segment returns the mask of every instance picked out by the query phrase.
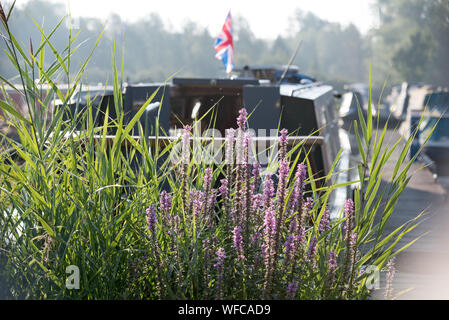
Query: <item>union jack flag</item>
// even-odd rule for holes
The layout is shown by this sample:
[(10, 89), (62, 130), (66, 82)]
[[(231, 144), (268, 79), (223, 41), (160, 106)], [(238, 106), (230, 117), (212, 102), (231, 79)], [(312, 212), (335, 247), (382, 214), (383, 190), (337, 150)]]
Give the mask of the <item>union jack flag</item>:
[(215, 43), (215, 51), (217, 52), (215, 56), (217, 59), (222, 60), (225, 66), (227, 74), (231, 72), (233, 68), (233, 43), (232, 32), (231, 19), (231, 15), (230, 10), (220, 33)]

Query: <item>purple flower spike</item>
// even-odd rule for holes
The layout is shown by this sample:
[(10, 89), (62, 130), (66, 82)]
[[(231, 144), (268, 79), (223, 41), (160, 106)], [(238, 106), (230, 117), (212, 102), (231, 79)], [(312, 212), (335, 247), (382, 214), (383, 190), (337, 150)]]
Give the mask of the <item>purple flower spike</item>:
[(228, 195), (228, 180), (226, 179), (222, 179), (220, 180), (221, 186), (219, 187), (219, 191), (222, 196), (225, 197)]
[(214, 265), (215, 268), (220, 269), (224, 266), (224, 261), (226, 257), (225, 250), (224, 248), (220, 248), (216, 251), (217, 261)]
[(323, 213), (323, 215), (322, 215), (318, 229), (319, 233), (321, 234), (327, 232), (329, 229), (330, 231), (330, 212), (327, 208)]
[(252, 174), (254, 177), (258, 177), (260, 175), (261, 163), (259, 162), (255, 162), (257, 163), (254, 163), (252, 171)]
[(271, 205), (271, 200), (274, 196), (275, 193), (274, 188), (274, 184), (270, 174), (266, 174), (266, 179), (264, 183), (263, 197), (263, 201), (265, 208), (263, 209), (267, 210), (270, 209)]
[(329, 275), (330, 281), (330, 285), (332, 285), (335, 281), (334, 276), (335, 278), (335, 271), (337, 268), (337, 256), (335, 252), (331, 251), (329, 253), (328, 261)]
[(293, 299), (295, 297), (298, 286), (298, 283), (295, 281), (294, 281), (290, 283), (287, 288), (287, 294), (290, 299)]
[(204, 185), (204, 189), (205, 191), (209, 191), (211, 187), (212, 177), (212, 169), (210, 168), (206, 168), (205, 170), (205, 174), (203, 179)]
[(265, 215), (264, 224), (266, 232), (264, 233), (266, 233), (268, 237), (272, 237), (274, 234), (276, 230), (276, 221), (275, 214), (273, 210), (267, 210)]
[(352, 216), (354, 213), (354, 203), (351, 199), (347, 199), (345, 202), (344, 211), (346, 216)]
[(299, 165), (298, 163), (297, 169), (296, 176), (298, 180), (302, 183), (304, 183), (306, 176), (307, 166), (301, 163)]
[(287, 142), (287, 138), (288, 130), (286, 129), (282, 129), (280, 132), (281, 136), (280, 137), (280, 142), (281, 146), (285, 146)]
[(226, 256), (225, 250), (224, 248), (220, 248), (216, 251), (217, 261), (214, 265), (214, 268), (216, 268), (218, 276), (217, 277), (217, 299), (221, 299), (223, 294), (223, 288), (224, 268), (224, 263)]
[(233, 238), (234, 243), (234, 247), (238, 254), (240, 259), (244, 258), (243, 257), (243, 244), (242, 231), (242, 227), (240, 226), (238, 226), (234, 228), (233, 233), (234, 237)]
[(160, 207), (165, 213), (169, 213), (170, 212), (172, 203), (171, 202), (172, 198), (164, 189), (160, 194)]
[(309, 214), (313, 207), (314, 203), (313, 198), (309, 197), (308, 197), (305, 202), (303, 206), (303, 211), (305, 216), (307, 216)]
[(303, 227), (302, 226), (299, 230), (297, 237), (297, 241), (298, 245), (303, 245), (305, 241), (305, 228)]
[(308, 252), (308, 256), (310, 260), (311, 259), (315, 257), (317, 249), (317, 238), (313, 237), (310, 240)]
[(329, 253), (328, 266), (330, 271), (333, 272), (336, 270), (337, 266), (337, 256), (335, 252), (331, 251)]
[(354, 214), (354, 203), (351, 199), (347, 199), (345, 203), (344, 210), (346, 221), (344, 228), (345, 232), (345, 241), (349, 242), (351, 240), (352, 226), (352, 221)]
[(292, 256), (295, 249), (295, 238), (293, 235), (289, 235), (285, 243), (284, 243), (286, 259), (286, 264), (287, 266), (290, 262)]
[(245, 125), (248, 113), (247, 112), (245, 108), (243, 108), (239, 110), (239, 116), (237, 118), (237, 124), (239, 129), (243, 131), (244, 131), (246, 127)]
[(155, 207), (152, 205), (151, 205), (146, 209), (148, 228), (151, 232), (152, 231), (154, 230), (156, 222), (156, 216)]

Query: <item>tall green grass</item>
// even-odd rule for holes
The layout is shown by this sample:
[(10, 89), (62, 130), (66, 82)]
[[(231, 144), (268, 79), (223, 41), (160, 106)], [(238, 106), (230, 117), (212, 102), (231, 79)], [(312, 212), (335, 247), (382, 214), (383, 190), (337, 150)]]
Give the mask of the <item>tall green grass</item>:
[[(285, 273), (287, 254), (283, 245), (291, 234), (287, 225), (303, 211), (303, 207), (289, 214), (288, 210), (296, 180), (294, 175), (299, 159), (290, 152), (283, 157), (289, 164), (288, 179), (272, 200), (285, 224), (279, 227), (276, 254), (269, 263), (273, 274), (268, 278), (264, 262), (257, 268), (252, 265), (260, 252), (247, 241), (244, 245), (245, 260), (241, 259), (233, 244), (236, 224), (230, 212), (235, 208), (237, 216), (249, 208), (240, 203), (239, 188), (248, 188), (259, 178), (263, 184), (267, 177), (248, 174), (244, 181), (240, 166), (226, 168), (224, 162), (213, 167), (192, 162), (182, 165), (172, 165), (168, 156), (180, 139), (167, 143), (159, 143), (158, 129), (156, 140), (152, 142), (145, 137), (139, 119), (154, 96), (150, 97), (131, 121), (125, 121), (122, 92), (123, 59), (120, 71), (112, 58), (115, 118), (109, 118), (109, 106), (105, 111), (103, 125), (94, 127), (101, 112), (88, 101), (86, 109), (68, 119), (64, 115), (70, 112), (68, 101), (79, 87), (91, 55), (100, 41), (101, 33), (90, 54), (75, 73), (68, 72), (74, 67), (69, 58), (79, 45), (75, 43), (79, 34), (69, 33), (67, 47), (58, 53), (50, 40), (63, 19), (47, 34), (36, 22), (41, 35), (41, 43), (32, 47), (19, 44), (7, 22), (14, 16), (1, 10), (0, 15), (5, 31), (6, 53), (11, 64), (16, 68), (19, 81), (18, 86), (0, 76), (3, 98), (0, 104), (4, 119), (17, 129), (18, 137), (14, 139), (2, 134), (4, 149), (0, 156), (0, 297), (8, 299), (184, 299), (235, 298), (356, 299), (368, 298), (370, 291), (365, 284), (369, 275), (362, 271), (368, 264), (382, 269), (390, 259), (404, 249), (395, 247), (399, 240), (417, 225), (416, 220), (406, 224), (390, 234), (383, 233), (400, 196), (410, 179), (409, 171), (413, 158), (408, 162), (406, 158), (413, 136), (407, 141), (388, 187), (381, 188), (383, 171), (400, 141), (389, 147), (384, 140), (387, 126), (378, 129), (372, 122), (370, 102), (367, 121), (361, 116), (355, 127), (362, 161), (358, 165), (359, 178), (354, 196), (355, 210), (350, 231), (356, 235), (354, 245), (346, 239), (344, 226), (351, 222), (344, 215), (332, 223), (324, 233), (318, 228), (325, 217), (328, 196), (336, 189), (347, 185), (332, 185), (332, 171), (318, 182), (308, 167), (305, 197), (313, 197), (313, 203), (304, 222), (305, 238), (296, 261), (297, 270)], [(190, 192), (208, 193), (204, 180), (210, 174), (215, 191), (220, 186), (219, 179), (225, 177), (234, 182), (229, 188), (229, 200), (221, 197), (207, 214), (200, 210), (198, 222), (189, 206), (193, 204)], [(264, 212), (259, 208), (244, 227), (245, 232), (264, 232)], [(80, 289), (66, 288), (66, 267), (76, 265), (80, 271)], [(26, 102), (26, 115), (17, 112), (18, 107), (5, 90), (6, 84), (20, 93)], [(160, 204), (162, 189), (167, 189), (171, 202), (170, 212), (164, 212)], [(317, 242), (316, 253), (310, 260), (304, 259), (314, 238)], [(336, 254), (338, 267), (332, 271), (329, 264), (329, 251)], [(69, 87), (65, 95), (60, 90), (56, 79), (69, 82)], [(220, 270), (217, 253), (222, 247), (227, 255)], [(293, 296), (288, 289), (294, 279), (299, 285)], [(130, 135), (136, 124), (139, 128), (140, 140)], [(154, 211), (155, 224), (149, 226), (147, 218)], [(111, 128), (117, 129), (112, 140), (106, 136)], [(62, 100), (62, 105), (53, 108), (54, 98)], [(50, 86), (44, 99), (42, 83)], [(351, 249), (359, 253), (348, 259)], [(177, 233), (172, 221), (179, 221)], [(261, 195), (262, 186), (252, 193)], [(47, 60), (49, 50), (53, 60)]]

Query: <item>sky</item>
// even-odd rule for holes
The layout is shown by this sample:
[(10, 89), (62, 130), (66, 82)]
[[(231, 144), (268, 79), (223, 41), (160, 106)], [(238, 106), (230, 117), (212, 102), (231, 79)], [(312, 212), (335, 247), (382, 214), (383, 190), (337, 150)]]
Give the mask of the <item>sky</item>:
[[(228, 11), (231, 10), (231, 15), (240, 15), (246, 18), (254, 34), (259, 37), (267, 39), (274, 39), (279, 35), (283, 36), (288, 35), (289, 19), (297, 9), (311, 12), (321, 18), (334, 22), (338, 22), (346, 26), (350, 23), (355, 24), (363, 34), (376, 24), (376, 16), (372, 7), (373, 0), (263, 0), (256, 1), (252, 0), (229, 0), (225, 1), (209, 0), (162, 0), (156, 1), (136, 0), (48, 0), (46, 1), (61, 3), (65, 6), (69, 5), (72, 16), (83, 16), (101, 18), (104, 22), (111, 13), (119, 14), (123, 21), (131, 22), (144, 17), (152, 12), (158, 13), (164, 21), (165, 25), (177, 31), (182, 29), (183, 25), (189, 20), (194, 21), (201, 26), (207, 27), (211, 34), (218, 34)], [(30, 0), (17, 0), (16, 5), (22, 5)]]

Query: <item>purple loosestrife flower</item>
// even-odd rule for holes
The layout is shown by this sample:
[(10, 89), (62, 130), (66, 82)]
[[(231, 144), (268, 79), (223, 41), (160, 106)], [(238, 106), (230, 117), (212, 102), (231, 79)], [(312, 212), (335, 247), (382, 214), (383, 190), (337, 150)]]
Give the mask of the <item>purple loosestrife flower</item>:
[(208, 215), (207, 219), (208, 219), (210, 226), (212, 226), (213, 216), (215, 205), (216, 203), (217, 191), (216, 189), (212, 189), (210, 192), (209, 197), (207, 200), (207, 207), (206, 212)]
[(328, 209), (324, 209), (326, 210), (324, 211), (319, 224), (318, 231), (321, 235), (329, 230), (330, 230), (330, 212)]
[(245, 251), (247, 251), (247, 245), (249, 242), (250, 232), (250, 228), (249, 224), (250, 222), (251, 204), (252, 196), (251, 198), (250, 180), (250, 176), (248, 160), (249, 158), (249, 143), (251, 136), (249, 132), (246, 132), (244, 139), (244, 161), (241, 167), (241, 172), (242, 182), (240, 192), (241, 203), (240, 207), (242, 208), (244, 233)]
[(309, 249), (308, 250), (307, 255), (310, 260), (314, 259), (315, 256), (317, 251), (317, 245), (318, 239), (314, 237), (311, 237), (309, 245)]
[(197, 226), (199, 224), (202, 217), (202, 213), (203, 205), (205, 201), (204, 197), (204, 193), (196, 189), (193, 193), (193, 197), (191, 194), (191, 198), (193, 203), (193, 212)]
[[(290, 210), (292, 215), (295, 212), (299, 211), (299, 205), (302, 200), (304, 192), (304, 188), (306, 176), (306, 166), (303, 164), (298, 164), (296, 173), (295, 174), (295, 181), (294, 186), (291, 197), (290, 198)], [(301, 214), (301, 212), (298, 216), (298, 219)]]
[(229, 218), (230, 212), (230, 206), (231, 206), (230, 202), (230, 198), (228, 186), (229, 182), (228, 179), (225, 178), (220, 180), (220, 184), (221, 184), (218, 190), (222, 198), (223, 204), (223, 208), (225, 219), (227, 219), (226, 222)]
[(244, 108), (243, 108), (239, 110), (239, 115), (237, 118), (237, 124), (239, 129), (243, 131), (246, 129), (246, 122), (247, 116), (248, 114), (246, 109)]
[(295, 281), (293, 281), (288, 285), (287, 290), (287, 294), (290, 299), (293, 299), (295, 297), (298, 287), (298, 283)]
[(216, 252), (217, 259), (215, 265), (214, 263), (214, 267), (217, 271), (217, 298), (218, 300), (222, 299), (223, 293), (223, 289), (224, 269), (224, 264), (226, 256), (225, 249), (223, 248), (219, 248)]
[(265, 232), (265, 241), (263, 247), (263, 253), (265, 260), (265, 270), (264, 293), (264, 299), (271, 294), (271, 282), (273, 275), (274, 270), (273, 266), (275, 258), (276, 234), (276, 224), (277, 224), (274, 210), (268, 209), (265, 214), (264, 224)]
[(297, 220), (292, 218), (290, 221), (289, 228), (289, 233), (291, 234), (295, 234), (297, 230)]
[(155, 227), (156, 221), (156, 216), (155, 207), (152, 205), (151, 205), (146, 209), (147, 219), (148, 229), (152, 232), (153, 232)]
[(254, 265), (252, 266), (252, 270), (254, 270), (258, 269), (262, 261), (263, 254), (263, 250), (262, 252), (259, 250), (257, 249), (262, 245), (263, 248), (263, 244), (262, 240), (263, 238), (261, 233), (259, 232), (255, 232), (252, 236), (250, 242), (252, 247), (255, 248), (256, 248), (256, 250), (254, 258)]
[(351, 265), (351, 269), (352, 271), (352, 267), (356, 259), (357, 255), (357, 245), (358, 234), (356, 233), (352, 233), (350, 239), (349, 246), (350, 244), (350, 252), (351, 256), (350, 259)]
[(240, 216), (239, 216), (237, 211), (235, 207), (234, 206), (231, 210), (231, 212), (232, 220), (234, 224), (237, 224), (241, 221), (238, 220), (240, 220)]
[[(203, 202), (203, 210), (202, 210), (204, 214), (209, 214), (215, 204), (215, 195), (212, 191), (211, 189), (212, 183), (212, 169), (210, 168), (206, 168), (203, 180), (203, 187), (204, 191)], [(205, 217), (210, 221), (210, 216)]]
[(271, 205), (272, 199), (274, 196), (274, 183), (272, 179), (271, 178), (271, 174), (267, 174), (266, 177), (264, 184), (263, 195), (263, 200), (264, 210), (268, 210), (271, 209)]
[(259, 188), (260, 182), (260, 174), (261, 164), (258, 162), (257, 162), (253, 164), (252, 174), (253, 178), (253, 181), (251, 185), (251, 193), (257, 192)]
[(168, 194), (164, 189), (160, 194), (160, 206), (161, 210), (167, 214), (170, 213), (172, 202), (171, 204), (172, 198), (172, 196)]
[(242, 231), (242, 227), (240, 226), (236, 226), (233, 231), (233, 236), (234, 234), (233, 241), (233, 245), (238, 255), (239, 259), (244, 259), (243, 252), (243, 244)]
[[(307, 166), (301, 163), (297, 165), (297, 171), (295, 175), (298, 181), (298, 185), (301, 190), (304, 188), (304, 183), (306, 179), (307, 167)], [(302, 194), (299, 195), (302, 197)]]
[(345, 271), (347, 276), (349, 280), (349, 285), (348, 292), (350, 293), (352, 292), (353, 282), (355, 275), (354, 265), (356, 261), (358, 253), (357, 250), (357, 246), (356, 246), (358, 235), (357, 233), (350, 233), (350, 238), (347, 244), (347, 266)]
[(297, 241), (297, 245), (298, 247), (304, 244), (305, 242), (305, 228), (303, 227), (302, 226), (299, 230), (296, 240)]
[(214, 265), (214, 267), (218, 269), (223, 268), (224, 264), (224, 261), (226, 257), (225, 250), (224, 248), (219, 248), (216, 252), (217, 257), (217, 261)]
[(275, 215), (273, 210), (267, 210), (265, 214), (264, 224), (266, 236), (271, 238), (272, 237), (275, 235), (276, 225), (276, 220)]
[(309, 197), (307, 197), (306, 200), (303, 205), (303, 212), (304, 218), (307, 218), (310, 213), (311, 209), (312, 210), (314, 203), (314, 202), (313, 198)]
[(220, 180), (221, 186), (219, 187), (219, 191), (222, 197), (225, 198), (228, 196), (228, 180), (226, 179), (222, 179)]
[(326, 286), (329, 290), (335, 282), (335, 272), (338, 266), (337, 261), (337, 254), (333, 251), (329, 251), (328, 260), (328, 268), (329, 272), (328, 277), (329, 280)]
[[(354, 213), (354, 203), (351, 199), (347, 199), (345, 203), (344, 210), (346, 221), (344, 228), (345, 232), (344, 239), (346, 243), (346, 253), (344, 269), (344, 278), (348, 279), (349, 285), (349, 291), (350, 293), (352, 282), (352, 274), (353, 264), (355, 253), (354, 237), (352, 233), (352, 221)], [(358, 239), (356, 235), (355, 240)]]
[(212, 169), (210, 168), (206, 168), (203, 180), (203, 188), (206, 193), (211, 189), (212, 177)]
[(276, 232), (277, 236), (276, 243), (276, 253), (278, 249), (280, 244), (280, 239), (281, 229), (284, 225), (284, 203), (287, 196), (287, 182), (289, 170), (289, 163), (287, 159), (281, 159), (279, 166), (279, 180), (277, 192), (277, 215), (278, 223)]
[(391, 299), (393, 294), (393, 286), (392, 286), (395, 273), (396, 273), (395, 262), (395, 257), (394, 257), (390, 259), (387, 264), (386, 283), (385, 295), (385, 299)]
[(258, 217), (259, 219), (258, 212), (262, 204), (262, 195), (258, 193), (251, 195), (251, 216), (253, 221), (257, 221)]
[(345, 240), (349, 243), (352, 230), (353, 226), (352, 225), (352, 221), (354, 214), (354, 203), (351, 199), (347, 199), (345, 203), (344, 210), (346, 220), (345, 229)]
[(287, 138), (288, 130), (286, 129), (282, 129), (280, 132), (281, 136), (280, 137), (280, 158), (281, 160), (285, 158), (286, 157), (287, 145)]
[(287, 238), (286, 242), (284, 243), (285, 251), (285, 265), (289, 265), (292, 257), (294, 253), (295, 249), (295, 240), (294, 242), (295, 237), (293, 235), (289, 235)]
[(335, 271), (337, 267), (337, 256), (335, 252), (331, 251), (329, 253), (328, 266), (330, 271)]

